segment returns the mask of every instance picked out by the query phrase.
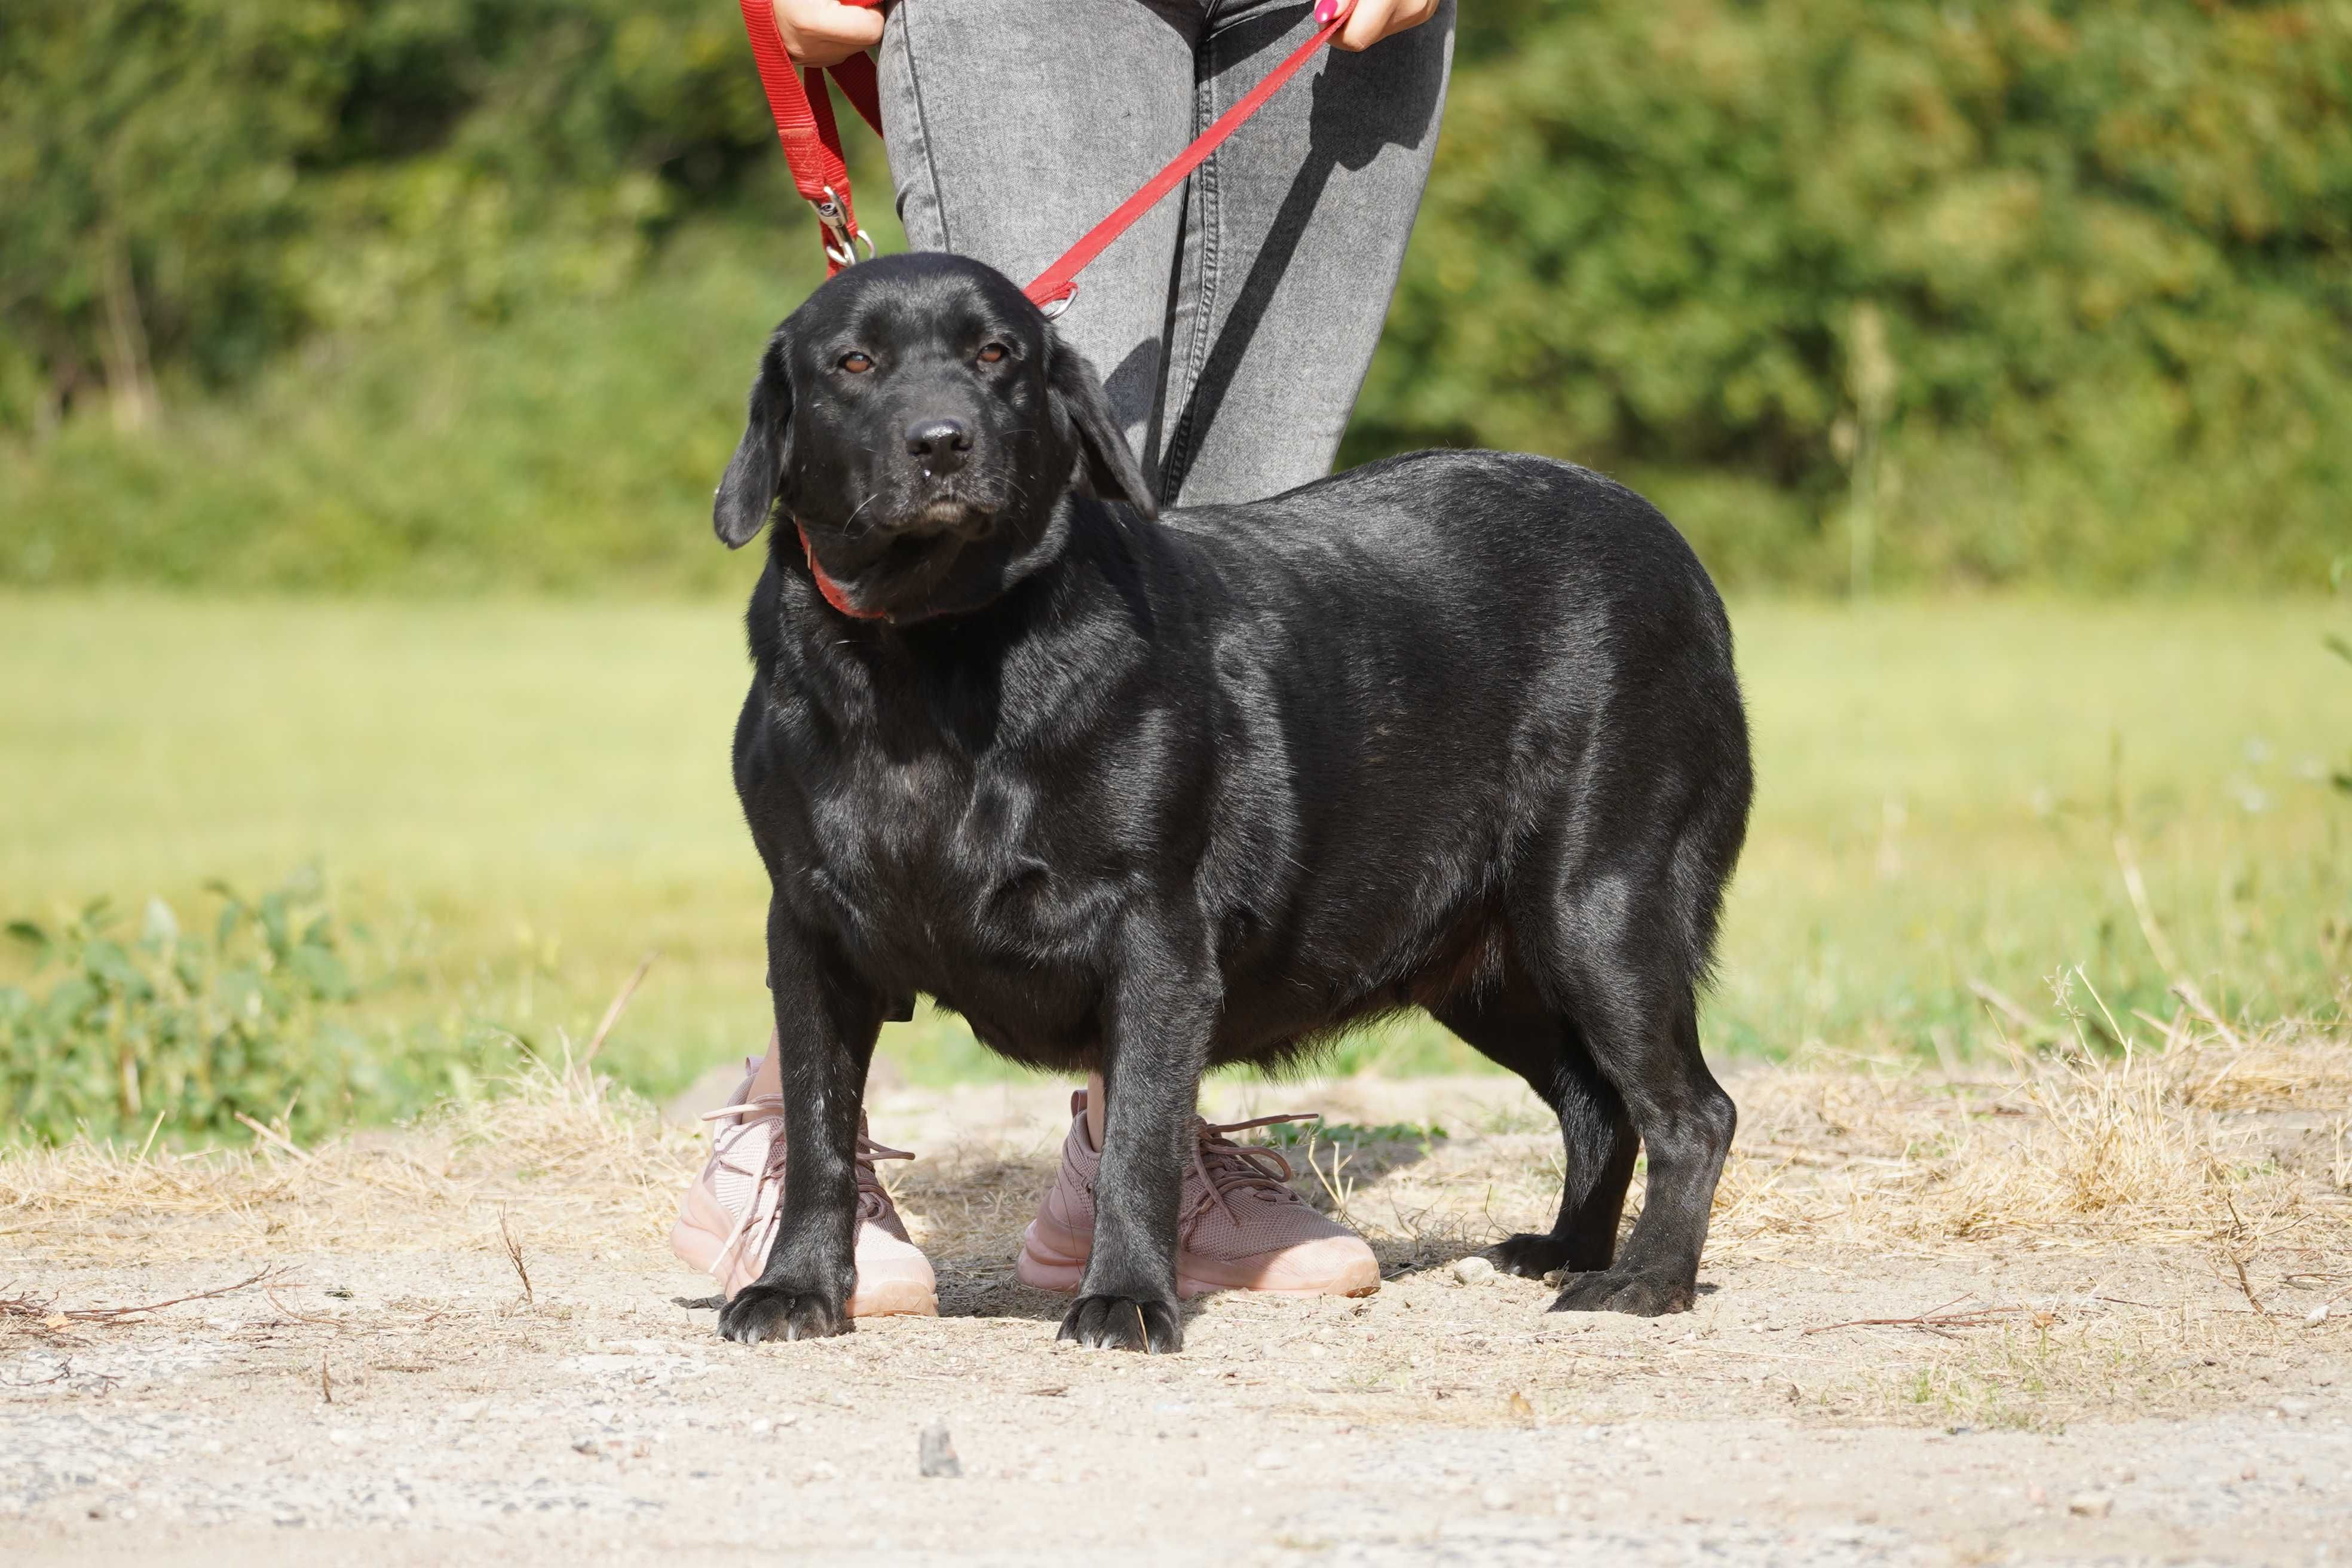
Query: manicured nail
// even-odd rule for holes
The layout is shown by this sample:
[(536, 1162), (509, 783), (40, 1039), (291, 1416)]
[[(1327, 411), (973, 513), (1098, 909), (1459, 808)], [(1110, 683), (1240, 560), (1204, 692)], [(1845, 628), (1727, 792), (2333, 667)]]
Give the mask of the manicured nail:
[(1318, 0), (1313, 14), (1313, 19), (1318, 26), (1327, 25), (1341, 14), (1341, 0)]

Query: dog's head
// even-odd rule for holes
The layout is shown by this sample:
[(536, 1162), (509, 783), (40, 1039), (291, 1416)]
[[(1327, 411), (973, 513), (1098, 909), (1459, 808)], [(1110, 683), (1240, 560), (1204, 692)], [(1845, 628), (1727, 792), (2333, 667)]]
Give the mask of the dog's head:
[(777, 508), (804, 533), (816, 563), (861, 613), (907, 620), (971, 606), (1003, 591), (1045, 551), (1063, 497), (1076, 490), (1154, 512), (1150, 488), (1111, 415), (1098, 377), (1009, 279), (980, 263), (937, 252), (882, 258), (845, 270), (816, 290), (772, 335), (751, 394), (747, 428), (715, 494), (714, 529), (731, 549), (751, 541)]

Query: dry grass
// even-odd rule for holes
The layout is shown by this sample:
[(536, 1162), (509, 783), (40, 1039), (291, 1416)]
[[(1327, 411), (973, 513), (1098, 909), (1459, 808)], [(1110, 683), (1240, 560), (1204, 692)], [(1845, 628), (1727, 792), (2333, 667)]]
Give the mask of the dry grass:
[(668, 1218), (678, 1191), (699, 1162), (696, 1135), (660, 1124), (648, 1105), (570, 1058), (531, 1064), (490, 1099), (449, 1107), (409, 1130), (354, 1132), (301, 1149), (275, 1131), (251, 1147), (174, 1152), (84, 1141), (53, 1149), (20, 1148), (0, 1152), (0, 1234), (83, 1257), (150, 1252), (168, 1235), (216, 1253), (225, 1242), (244, 1255), (362, 1243), (377, 1247), (443, 1245), (453, 1225), (495, 1236), (503, 1214), (521, 1234), (562, 1233), (574, 1246), (609, 1237), (638, 1241)]
[[(1220, 1084), (1218, 1115), (1312, 1103), (1366, 1126), (1437, 1119), (1453, 1136), (1407, 1140), (1345, 1135), (1288, 1149), (1302, 1193), (1349, 1217), (1374, 1244), (1393, 1289), (1320, 1315), (1294, 1303), (1222, 1299), (1212, 1320), (1278, 1363), (1319, 1331), (1360, 1350), (1344, 1373), (1307, 1361), (1286, 1370), (1297, 1400), (1364, 1418), (1485, 1422), (1517, 1394), (1551, 1419), (1591, 1421), (1685, 1409), (1695, 1388), (1716, 1408), (1797, 1414), (1816, 1421), (2045, 1427), (2089, 1417), (2159, 1415), (2241, 1400), (2266, 1373), (2335, 1354), (2352, 1317), (2352, 1195), (2347, 1183), (2352, 1056), (2344, 1033), (2297, 1024), (2243, 1037), (2189, 1017), (2118, 1053), (2018, 1054), (1994, 1070), (1824, 1057), (1736, 1074), (1743, 1127), (1718, 1199), (1705, 1296), (1687, 1320), (1545, 1319), (1532, 1281), (1462, 1289), (1444, 1265), (1551, 1215), (1561, 1171), (1558, 1132), (1511, 1079), (1342, 1080), (1309, 1088)], [(470, 1249), (505, 1287), (478, 1302), (404, 1285), (363, 1320), (376, 1358), (426, 1361), (434, 1336), (512, 1348), (593, 1304), (562, 1255), (603, 1257), (588, 1276), (666, 1300), (660, 1236), (703, 1145), (577, 1062), (532, 1068), (498, 1096), (394, 1132), (184, 1154), (100, 1145), (0, 1152), (0, 1247), (59, 1270), (0, 1318), (0, 1338), (56, 1339), (54, 1295), (112, 1300), (101, 1282), (121, 1263), (174, 1265), (152, 1294), (168, 1297), (267, 1265), (341, 1254), (401, 1278), (399, 1256)], [(882, 1101), (879, 1125), (925, 1157), (894, 1180), (912, 1231), (938, 1267), (943, 1312), (969, 1322), (951, 1346), (919, 1331), (899, 1347), (918, 1384), (934, 1351), (1016, 1386), (1037, 1376), (1035, 1342), (990, 1331), (988, 1319), (1057, 1317), (1063, 1303), (1016, 1285), (1010, 1264), (1063, 1134), (1051, 1091), (1025, 1087), (899, 1091)], [(274, 1321), (341, 1334), (353, 1308), (331, 1299), (299, 1310), (273, 1294)]]
[[(1948, 1256), (1992, 1244), (2081, 1249), (2124, 1244), (2200, 1247), (2243, 1270), (2259, 1258), (2352, 1258), (2352, 1051), (2342, 1033), (2290, 1024), (2249, 1038), (2200, 1024), (2184, 1011), (2145, 1047), (2126, 1036), (2122, 1054), (2015, 1055), (2001, 1071), (1969, 1074), (1832, 1057), (1738, 1075), (1743, 1129), (1718, 1195), (1710, 1255), (1719, 1259), (1825, 1247)], [(90, 1143), (0, 1153), (0, 1235), (87, 1258), (153, 1247), (169, 1233), (242, 1241), (247, 1256), (299, 1247), (434, 1245), (460, 1223), (496, 1250), (501, 1212), (519, 1234), (576, 1247), (653, 1242), (699, 1155), (698, 1134), (661, 1124), (648, 1106), (570, 1058), (530, 1068), (495, 1098), (447, 1110), (408, 1131), (349, 1134), (304, 1151), (275, 1136), (247, 1149), (174, 1153)], [(1312, 1144), (1290, 1151), (1301, 1190), (1367, 1233), (1391, 1274), (1450, 1258), (1548, 1218), (1560, 1176), (1558, 1140), (1513, 1102), (1490, 1100), (1486, 1131), (1425, 1144)], [(992, 1280), (1050, 1169), (1051, 1133), (1031, 1124), (1016, 1135), (982, 1129), (931, 1152), (897, 1184), (913, 1226), (949, 1271)], [(1371, 1087), (1401, 1099), (1415, 1092), (1410, 1082)]]
[(1718, 1199), (1716, 1237), (1736, 1246), (1801, 1240), (1864, 1247), (1937, 1247), (2000, 1237), (2053, 1246), (2214, 1243), (2242, 1248), (2294, 1232), (2341, 1245), (2352, 1231), (2352, 1205), (2315, 1117), (2352, 1105), (2352, 1049), (2340, 1033), (2287, 1024), (2249, 1040), (2203, 1026), (2183, 1012), (2147, 1047), (2126, 1034), (2120, 1054), (2016, 1055), (2001, 1074), (1963, 1078), (1884, 1064), (1754, 1075), (1743, 1084), (1743, 1135)]

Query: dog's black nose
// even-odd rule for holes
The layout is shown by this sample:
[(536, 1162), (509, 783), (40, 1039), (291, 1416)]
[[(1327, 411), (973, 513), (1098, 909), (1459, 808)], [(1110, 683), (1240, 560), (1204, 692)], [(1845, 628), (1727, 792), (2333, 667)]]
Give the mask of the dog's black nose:
[(971, 426), (957, 419), (940, 417), (917, 420), (906, 430), (907, 450), (934, 474), (951, 472), (961, 468), (973, 447)]

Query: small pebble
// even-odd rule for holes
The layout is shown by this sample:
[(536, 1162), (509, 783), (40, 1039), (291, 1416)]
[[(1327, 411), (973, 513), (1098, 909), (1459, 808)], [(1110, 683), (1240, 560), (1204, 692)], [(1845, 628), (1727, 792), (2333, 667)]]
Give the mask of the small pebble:
[(2046, 1492), (2042, 1487), (2036, 1483), (2028, 1483), (2025, 1494), (2029, 1504), (2037, 1508), (2046, 1506), (2049, 1500)]
[(2112, 1512), (2114, 1502), (2113, 1495), (2101, 1491), (2087, 1491), (2074, 1495), (2070, 1499), (2068, 1506), (2070, 1513), (2086, 1518), (2105, 1518)]
[(1510, 1505), (1510, 1494), (1499, 1485), (1486, 1487), (1481, 1493), (1481, 1501), (1486, 1508), (1491, 1510), (1507, 1510)]
[(1452, 1265), (1452, 1273), (1457, 1281), (1465, 1286), (1483, 1283), (1492, 1279), (1496, 1272), (1491, 1261), (1482, 1257), (1472, 1256), (1458, 1259)]
[(2330, 1314), (2332, 1303), (2322, 1303), (2306, 1315), (2305, 1321), (2306, 1326), (2315, 1327), (2325, 1322)]
[(1287, 1458), (1278, 1448), (1267, 1447), (1257, 1451), (1253, 1463), (1258, 1469), (1278, 1469), (1286, 1466)]
[(925, 1478), (957, 1479), (961, 1477), (961, 1464), (953, 1447), (949, 1432), (943, 1423), (935, 1423), (922, 1430), (919, 1437), (919, 1473)]
[(772, 1422), (767, 1417), (760, 1417), (752, 1420), (750, 1425), (750, 1432), (755, 1436), (765, 1436), (772, 1430)]
[(2299, 1396), (2281, 1396), (2275, 1403), (2275, 1408), (2282, 1416), (2296, 1419), (2305, 1418), (2312, 1414), (2315, 1405), (2311, 1400)]

